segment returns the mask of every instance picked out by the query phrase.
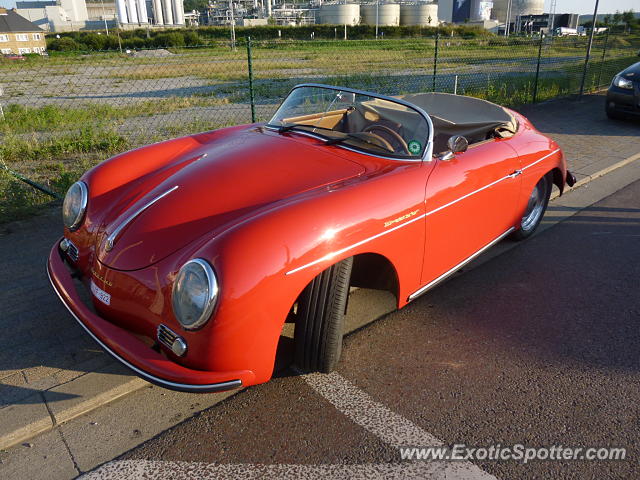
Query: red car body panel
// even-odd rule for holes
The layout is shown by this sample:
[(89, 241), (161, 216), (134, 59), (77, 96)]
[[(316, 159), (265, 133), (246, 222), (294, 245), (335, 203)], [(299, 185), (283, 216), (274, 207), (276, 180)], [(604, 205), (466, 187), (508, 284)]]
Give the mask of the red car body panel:
[[(519, 123), (519, 131), (511, 138), (490, 140), (474, 145), (447, 163), (434, 157), (421, 162), (387, 159), (348, 150), (291, 132), (280, 134), (255, 125), (234, 127), (164, 142), (119, 155), (87, 172), (82, 179), (88, 185), (89, 199), (84, 224), (77, 230), (63, 232), (81, 254), (72, 267), (87, 286), (92, 282), (112, 296), (108, 306), (93, 297), (94, 313), (81, 302), (57, 242), (51, 252), (48, 268), (54, 288), (73, 315), (110, 353), (170, 388), (213, 390), (235, 386), (261, 383), (271, 379), (278, 342), (285, 319), (302, 290), (318, 273), (344, 258), (365, 253), (382, 256), (394, 267), (398, 308), (404, 306), (417, 291), (519, 224), (530, 193), (542, 176), (555, 169), (562, 189), (567, 173), (563, 156), (556, 143), (535, 130), (525, 118), (512, 111)], [(174, 316), (171, 301), (173, 281), (182, 265), (192, 258), (204, 258), (213, 266), (220, 285), (218, 303), (210, 321), (197, 331), (184, 330)], [(105, 248), (106, 237), (117, 227), (119, 218), (177, 184), (178, 189), (141, 214), (126, 228), (111, 251)], [(187, 354), (180, 358), (163, 346), (160, 352), (152, 349), (160, 323), (179, 333), (188, 344)]]

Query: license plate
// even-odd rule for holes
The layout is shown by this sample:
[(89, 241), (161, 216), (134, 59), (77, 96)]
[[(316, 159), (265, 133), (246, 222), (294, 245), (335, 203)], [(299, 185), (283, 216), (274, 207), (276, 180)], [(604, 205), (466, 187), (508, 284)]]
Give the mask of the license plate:
[(90, 289), (94, 296), (103, 303), (107, 305), (110, 305), (111, 295), (106, 292), (98, 287), (92, 280), (91, 282)]

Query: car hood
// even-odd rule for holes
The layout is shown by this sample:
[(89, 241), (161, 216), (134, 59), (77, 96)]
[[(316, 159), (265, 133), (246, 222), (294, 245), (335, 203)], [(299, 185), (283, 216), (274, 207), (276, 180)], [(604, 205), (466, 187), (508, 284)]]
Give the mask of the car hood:
[[(114, 206), (103, 219), (96, 240), (96, 249), (100, 262), (111, 268), (122, 270), (135, 270), (144, 268), (164, 258), (196, 239), (206, 234), (214, 236), (277, 202), (283, 202), (298, 194), (362, 174), (366, 170), (361, 165), (334, 154), (325, 147), (312, 144), (312, 140), (280, 135), (254, 127), (247, 130), (236, 131), (205, 146), (181, 155), (172, 161), (171, 174), (167, 176), (166, 168), (158, 172), (158, 181), (145, 191), (132, 193), (128, 198), (137, 198), (125, 206)], [(107, 240), (117, 233), (111, 247)]]
[(621, 72), (621, 75), (633, 81), (640, 81), (640, 62), (639, 62), (630, 66)]

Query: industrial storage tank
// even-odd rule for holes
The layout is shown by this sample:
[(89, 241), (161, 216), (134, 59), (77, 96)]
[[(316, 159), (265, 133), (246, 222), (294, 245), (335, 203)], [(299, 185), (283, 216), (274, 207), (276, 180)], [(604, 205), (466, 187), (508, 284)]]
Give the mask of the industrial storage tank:
[(438, 26), (438, 5), (434, 3), (419, 3), (414, 5), (406, 4), (402, 4), (400, 11), (400, 24), (410, 26)]
[[(544, 13), (544, 0), (512, 0), (511, 5), (511, 22), (515, 21), (516, 17), (519, 15), (540, 15)], [(506, 22), (507, 11), (509, 0), (493, 0), (493, 4), (491, 17), (501, 22)]]
[[(400, 23), (400, 4), (390, 3), (385, 4), (381, 3), (377, 5), (376, 4), (362, 5), (360, 9), (362, 17), (362, 23), (370, 25), (376, 25), (376, 23), (380, 26), (398, 26)], [(376, 20), (376, 9), (377, 11), (377, 23)]]
[(360, 20), (360, 5), (356, 4), (323, 4), (319, 10), (319, 23), (324, 24), (349, 25), (357, 25)]

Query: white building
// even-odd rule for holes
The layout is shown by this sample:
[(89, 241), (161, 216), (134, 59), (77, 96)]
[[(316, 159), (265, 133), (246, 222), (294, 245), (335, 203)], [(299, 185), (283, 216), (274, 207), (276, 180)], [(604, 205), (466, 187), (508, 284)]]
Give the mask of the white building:
[(104, 28), (104, 21), (110, 21), (110, 26), (115, 26), (115, 4), (108, 0), (98, 3), (87, 3), (83, 0), (47, 0), (43, 1), (17, 1), (16, 6), (18, 14), (45, 30), (56, 32), (89, 29), (99, 29)]

